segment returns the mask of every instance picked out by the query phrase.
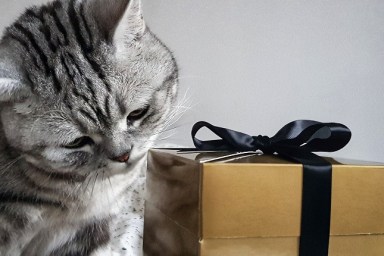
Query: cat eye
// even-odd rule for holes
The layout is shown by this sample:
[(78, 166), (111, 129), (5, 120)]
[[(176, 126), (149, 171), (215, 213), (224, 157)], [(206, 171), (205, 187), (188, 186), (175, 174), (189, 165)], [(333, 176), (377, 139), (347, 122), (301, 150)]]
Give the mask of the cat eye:
[(95, 143), (94, 142), (90, 137), (85, 136), (76, 139), (72, 142), (63, 146), (68, 149), (75, 149), (80, 148), (87, 145), (91, 145)]
[(128, 115), (127, 120), (128, 122), (132, 122), (140, 119), (144, 117), (147, 113), (149, 109), (149, 106), (141, 109), (136, 110), (132, 112)]

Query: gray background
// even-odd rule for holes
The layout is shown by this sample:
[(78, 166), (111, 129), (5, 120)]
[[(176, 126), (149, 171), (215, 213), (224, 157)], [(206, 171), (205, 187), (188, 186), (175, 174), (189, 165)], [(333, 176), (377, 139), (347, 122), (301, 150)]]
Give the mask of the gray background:
[[(169, 141), (181, 145), (191, 145), (189, 131), (195, 121), (205, 120), (217, 125), (231, 128), (255, 135), (261, 134), (272, 135), (284, 124), (296, 119), (312, 119), (327, 122), (332, 121), (344, 123), (353, 130), (353, 138), (348, 147), (332, 155), (341, 157), (384, 162), (384, 114), (384, 1), (378, 0), (279, 0), (223, 0), (144, 0), (144, 15), (148, 25), (174, 52), (180, 67), (181, 96), (187, 95), (188, 101), (186, 105), (191, 107), (177, 123), (171, 133), (177, 132)], [(9, 24), (25, 6), (44, 1), (0, 0), (0, 29)], [(203, 131), (202, 138), (207, 138)]]

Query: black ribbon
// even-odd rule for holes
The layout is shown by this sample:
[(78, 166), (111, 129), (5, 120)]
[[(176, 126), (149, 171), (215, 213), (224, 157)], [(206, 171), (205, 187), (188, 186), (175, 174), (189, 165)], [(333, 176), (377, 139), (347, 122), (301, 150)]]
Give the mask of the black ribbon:
[[(336, 151), (344, 147), (349, 141), (351, 137), (351, 132), (347, 127), (342, 124), (336, 123), (324, 123), (308, 120), (297, 120), (286, 125), (281, 129), (273, 137), (261, 136), (252, 136), (239, 132), (224, 128), (218, 127), (202, 121), (195, 124), (192, 129), (192, 135), (193, 141), (197, 149), (202, 150), (247, 151), (255, 151), (259, 150), (266, 154), (277, 154), (287, 159), (303, 164), (303, 187), (301, 229), (299, 252), (299, 256), (323, 256), (328, 255), (330, 228), (332, 176), (332, 168), (331, 164), (321, 157), (318, 156), (312, 152), (331, 152)], [(207, 128), (222, 139), (216, 140), (203, 141), (196, 138), (196, 133), (203, 127)]]

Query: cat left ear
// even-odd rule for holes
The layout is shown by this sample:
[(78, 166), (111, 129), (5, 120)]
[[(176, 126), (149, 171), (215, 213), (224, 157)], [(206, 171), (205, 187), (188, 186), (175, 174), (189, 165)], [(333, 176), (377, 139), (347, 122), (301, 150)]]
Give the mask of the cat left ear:
[(22, 86), (22, 84), (17, 80), (10, 78), (4, 77), (0, 77), (0, 102), (8, 102), (14, 99), (15, 97), (18, 98), (17, 95), (22, 93), (20, 89)]
[(145, 23), (142, 16), (141, 0), (88, 0), (89, 8), (102, 34), (107, 41), (114, 43), (117, 48), (122, 44), (139, 37), (141, 37), (145, 30)]
[(22, 79), (16, 75), (21, 73), (15, 66), (5, 55), (7, 50), (0, 46), (0, 103), (4, 102), (17, 101), (22, 99), (26, 97), (29, 93), (28, 89), (20, 79)]

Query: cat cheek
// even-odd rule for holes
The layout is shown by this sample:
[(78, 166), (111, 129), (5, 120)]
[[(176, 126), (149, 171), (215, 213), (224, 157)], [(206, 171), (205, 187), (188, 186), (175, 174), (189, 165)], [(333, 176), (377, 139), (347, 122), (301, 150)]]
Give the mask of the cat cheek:
[(67, 167), (76, 167), (74, 168), (86, 167), (89, 165), (94, 165), (94, 163), (92, 161), (92, 155), (88, 153), (84, 152), (74, 152), (76, 153), (72, 153), (66, 156), (64, 160), (64, 165)]
[(44, 150), (43, 151), (41, 155), (47, 160), (48, 164), (55, 168), (72, 167), (77, 166), (77, 167), (85, 165), (89, 162), (92, 156), (92, 152), (87, 152), (91, 150), (80, 151), (68, 150), (68, 149), (52, 147), (49, 147)]
[(63, 161), (65, 156), (66, 156), (66, 153), (64, 149), (59, 149), (51, 147), (47, 147), (49, 148), (44, 149), (42, 153), (40, 154), (47, 160), (53, 162), (59, 162)]

